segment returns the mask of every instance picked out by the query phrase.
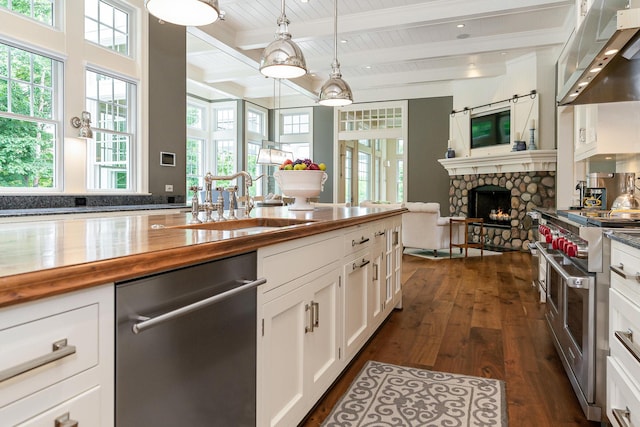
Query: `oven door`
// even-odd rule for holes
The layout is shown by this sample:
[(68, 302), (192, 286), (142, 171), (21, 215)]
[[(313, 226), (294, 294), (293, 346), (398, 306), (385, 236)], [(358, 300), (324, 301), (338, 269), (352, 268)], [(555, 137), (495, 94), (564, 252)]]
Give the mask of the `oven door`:
[(577, 267), (569, 260), (558, 252), (549, 252), (544, 249), (539, 252), (548, 261), (547, 276), (547, 308), (546, 317), (553, 334), (556, 346), (562, 359), (570, 379), (582, 396), (578, 396), (584, 402), (592, 404), (595, 400), (595, 323), (593, 313), (595, 313), (595, 279), (593, 275), (585, 272)]

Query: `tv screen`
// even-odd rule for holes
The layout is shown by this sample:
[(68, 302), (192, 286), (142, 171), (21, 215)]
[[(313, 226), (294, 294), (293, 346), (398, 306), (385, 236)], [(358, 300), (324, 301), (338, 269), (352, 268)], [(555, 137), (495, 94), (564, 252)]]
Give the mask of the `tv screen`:
[(510, 109), (508, 110), (503, 110), (471, 117), (471, 148), (477, 148), (505, 144), (510, 144)]

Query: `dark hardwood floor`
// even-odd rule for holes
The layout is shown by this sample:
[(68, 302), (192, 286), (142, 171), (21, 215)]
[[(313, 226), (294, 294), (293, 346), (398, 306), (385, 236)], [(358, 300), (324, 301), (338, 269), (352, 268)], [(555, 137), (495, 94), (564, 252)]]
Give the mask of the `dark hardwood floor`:
[(553, 345), (544, 317), (544, 305), (538, 302), (538, 294), (531, 284), (531, 258), (528, 253), (508, 252), (501, 255), (436, 261), (405, 255), (403, 259), (403, 309), (394, 311), (388, 319), (302, 424), (302, 426), (318, 426), (328, 414), (367, 360), (372, 360), (439, 371), (494, 378), (506, 381), (509, 423), (511, 427), (540, 427), (599, 426), (586, 420), (576, 398)]

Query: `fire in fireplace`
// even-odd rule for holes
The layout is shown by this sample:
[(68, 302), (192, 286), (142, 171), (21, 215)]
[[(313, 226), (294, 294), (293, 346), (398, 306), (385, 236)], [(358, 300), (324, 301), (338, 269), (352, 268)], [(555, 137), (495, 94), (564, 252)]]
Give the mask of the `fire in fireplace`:
[(470, 217), (483, 218), (485, 223), (509, 226), (511, 219), (511, 215), (510, 190), (494, 185), (485, 185), (476, 187), (470, 190), (469, 197)]

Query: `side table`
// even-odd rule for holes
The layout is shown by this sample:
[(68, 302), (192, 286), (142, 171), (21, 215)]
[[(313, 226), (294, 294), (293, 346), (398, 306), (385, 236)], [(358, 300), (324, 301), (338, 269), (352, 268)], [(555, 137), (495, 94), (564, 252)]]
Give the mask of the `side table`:
[[(483, 218), (451, 218), (449, 222), (450, 259), (452, 256), (452, 247), (465, 248), (465, 259), (468, 255), (468, 248), (480, 248), (481, 253), (481, 257), (483, 257), (483, 250), (484, 244), (483, 239), (484, 233)], [(453, 224), (464, 223), (465, 227), (464, 243), (453, 243), (452, 238), (453, 232), (452, 234)], [(480, 226), (480, 241), (476, 243), (469, 242), (469, 225), (473, 225), (478, 223)]]

